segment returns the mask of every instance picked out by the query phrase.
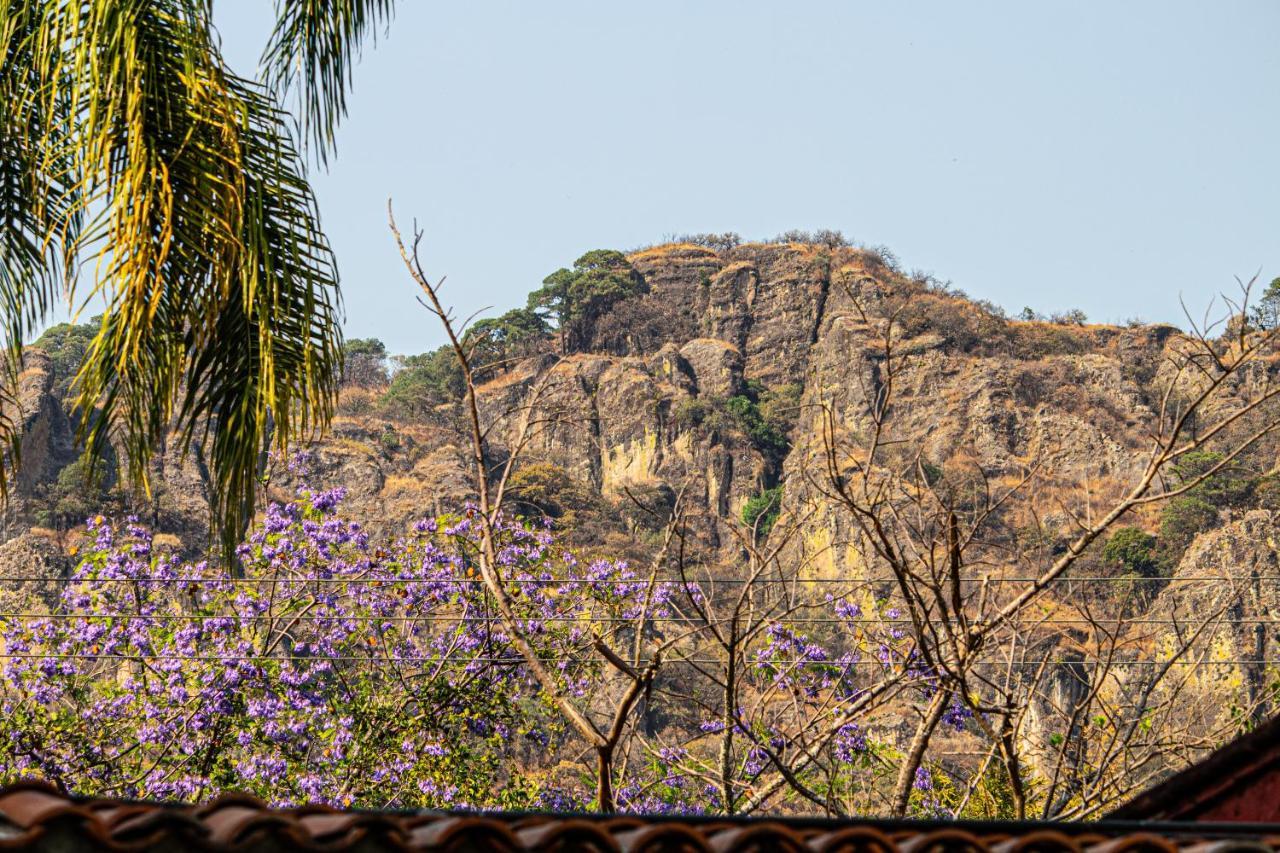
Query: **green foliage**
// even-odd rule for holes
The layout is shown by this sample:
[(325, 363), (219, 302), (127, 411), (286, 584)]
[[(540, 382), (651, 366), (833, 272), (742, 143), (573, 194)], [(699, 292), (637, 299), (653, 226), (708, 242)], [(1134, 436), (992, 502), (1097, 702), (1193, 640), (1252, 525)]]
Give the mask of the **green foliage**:
[(1258, 299), (1251, 312), (1254, 324), (1260, 329), (1269, 331), (1280, 325), (1280, 277), (1273, 279)]
[(464, 375), (450, 346), (443, 346), (428, 353), (399, 358), (399, 366), (380, 402), (383, 409), (389, 415), (408, 418), (422, 417), (438, 406), (458, 400), (466, 390)]
[(595, 321), (615, 303), (643, 292), (645, 288), (643, 279), (632, 267), (624, 254), (611, 250), (593, 250), (580, 257), (571, 270), (563, 268), (549, 275), (543, 282), (543, 287), (529, 295), (527, 309), (549, 326), (559, 330), (562, 352), (574, 351), (588, 344)]
[(377, 338), (352, 338), (344, 341), (343, 348), (344, 357), (349, 358), (355, 356), (368, 356), (384, 360), (388, 356), (385, 344)]
[(54, 482), (43, 487), (36, 516), (40, 524), (64, 530), (82, 523), (108, 506), (107, 496), (111, 482), (110, 470), (104, 462), (90, 460), (80, 457), (62, 469)]
[[(227, 550), (253, 514), (259, 456), (269, 441), (280, 448), (330, 422), (340, 379), (338, 276), (296, 138), (296, 127), (323, 152), (329, 150), (351, 80), (351, 62), (361, 43), (390, 13), (393, 0), (279, 3), (267, 60), (268, 87), (228, 68), (208, 0), (149, 0), (144, 2), (0, 3), (0, 158), (6, 172), (0, 191), (5, 227), (0, 230), (0, 320), (7, 338), (0, 395), (11, 397), (21, 344), (44, 325), (58, 305), (100, 299), (108, 308), (77, 370), (76, 402), (87, 452), (104, 455), (120, 448), (136, 483), (145, 484), (153, 452), (176, 427), (184, 447), (197, 446), (213, 479), (214, 511)], [(0, 439), (16, 450), (22, 427), (0, 414)], [(296, 118), (283, 112), (279, 95), (298, 94)], [(0, 468), (0, 493), (8, 484), (9, 465)]]
[[(982, 776), (977, 782), (972, 795), (958, 817), (973, 820), (1012, 820), (1017, 818), (1015, 794), (1006, 766), (1002, 762), (993, 761), (988, 763)], [(1055, 748), (1061, 741), (1062, 735), (1055, 733), (1050, 739)]]
[(779, 515), (783, 493), (782, 487), (779, 486), (767, 489), (749, 498), (744, 504), (741, 511), (741, 519), (744, 525), (750, 528), (754, 528), (758, 537), (765, 537), (769, 534)]
[(343, 342), (343, 384), (364, 387), (375, 387), (385, 384), (387, 380), (386, 362), (387, 358), (387, 351), (384, 343), (375, 337), (363, 339), (349, 339)]
[(1159, 533), (1159, 553), (1163, 571), (1171, 573), (1195, 536), (1215, 525), (1218, 520), (1218, 510), (1198, 496), (1187, 494), (1173, 499), (1162, 509)]
[(1136, 527), (1126, 526), (1118, 529), (1107, 542), (1103, 550), (1103, 558), (1108, 562), (1122, 566), (1130, 572), (1149, 578), (1159, 575), (1159, 562), (1156, 556), (1156, 537)]
[[(1245, 505), (1251, 497), (1257, 478), (1251, 470), (1237, 458), (1224, 465), (1187, 493), (1219, 508), (1239, 507)], [(1219, 452), (1201, 450), (1187, 453), (1171, 466), (1171, 471), (1180, 483), (1188, 483), (1207, 474), (1223, 462), (1224, 456)]]
[(1247, 505), (1253, 498), (1260, 479), (1250, 468), (1237, 458), (1223, 465), (1224, 455), (1213, 451), (1199, 450), (1182, 455), (1169, 469), (1177, 485), (1187, 485), (1204, 478), (1183, 494), (1169, 501), (1162, 509), (1157, 552), (1162, 571), (1167, 574), (1173, 570), (1196, 535), (1218, 524), (1219, 510)]
[(673, 420), (678, 429), (685, 430), (693, 429), (702, 426), (712, 412), (712, 408), (705, 399), (689, 397), (677, 403), (673, 412)]
[(547, 321), (532, 308), (518, 308), (509, 311), (498, 317), (479, 320), (471, 326), (467, 333), (466, 342), (473, 347), (471, 360), (473, 368), (485, 373), (490, 368), (502, 367), (503, 363), (518, 356), (531, 345), (543, 339), (550, 330)]
[(507, 492), (512, 505), (520, 515), (537, 519), (544, 517), (560, 520), (568, 516), (571, 521), (574, 509), (580, 509), (584, 496), (563, 468), (552, 463), (543, 462), (525, 466), (514, 472), (508, 483)]
[(53, 392), (60, 398), (66, 396), (74, 378), (84, 361), (101, 319), (96, 317), (86, 324), (58, 324), (47, 329), (32, 346), (41, 350), (50, 357), (54, 379)]
[(282, 98), (291, 98), (303, 140), (325, 159), (332, 149), (337, 126), (346, 113), (346, 96), (361, 45), (389, 23), (394, 12), (395, 0), (328, 0), (324, 2), (284, 2), (276, 6), (278, 19), (262, 61), (268, 85)]
[(780, 462), (790, 448), (789, 433), (795, 422), (801, 388), (794, 385), (787, 385), (775, 391), (768, 390), (756, 382), (748, 382), (745, 394), (731, 397), (724, 402), (724, 408), (757, 449), (774, 462)]
[(402, 442), (399, 433), (388, 424), (379, 437), (379, 444), (384, 453), (391, 454), (399, 450), (402, 446)]
[(775, 464), (780, 463), (790, 449), (789, 433), (794, 428), (798, 414), (802, 387), (793, 383), (769, 390), (757, 382), (748, 382), (744, 393), (726, 398), (713, 397), (693, 398), (681, 401), (675, 408), (673, 416), (676, 426), (682, 429), (703, 428), (707, 430), (734, 430), (747, 438), (753, 446)]
[(761, 419), (775, 433), (785, 437), (789, 436), (796, 424), (800, 413), (800, 406), (803, 386), (797, 383), (790, 383), (774, 388), (761, 388), (758, 396), (759, 402), (758, 406)]

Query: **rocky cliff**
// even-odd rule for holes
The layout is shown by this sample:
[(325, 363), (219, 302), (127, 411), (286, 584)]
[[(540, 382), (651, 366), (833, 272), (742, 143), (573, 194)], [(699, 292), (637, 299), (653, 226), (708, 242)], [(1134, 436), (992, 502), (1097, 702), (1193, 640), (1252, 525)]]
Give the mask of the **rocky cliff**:
[[(715, 248), (682, 242), (631, 253), (627, 259), (644, 283), (639, 293), (612, 306), (577, 351), (557, 353), (552, 342), (487, 380), (480, 391), (487, 416), (506, 425), (495, 434), (494, 453), (508, 450), (519, 412), (532, 405), (542, 422), (523, 454), (541, 491), (564, 490), (578, 518), (592, 521), (577, 537), (643, 553), (649, 532), (634, 499), (667, 506), (682, 492), (701, 539), (712, 551), (731, 558), (742, 535), (742, 509), (753, 497), (780, 485), (784, 514), (807, 515), (805, 544), (823, 573), (856, 571), (847, 523), (817, 495), (805, 474), (820, 462), (824, 417), (845, 435), (868, 429), (868, 399), (884, 383), (883, 319), (893, 316), (899, 365), (889, 415), (895, 440), (939, 472), (969, 466), (998, 482), (1040, 465), (1046, 508), (1055, 491), (1089, 490), (1096, 500), (1116, 493), (1133, 478), (1153, 412), (1150, 388), (1176, 330), (1166, 326), (1121, 327), (1010, 320), (988, 305), (977, 304), (928, 279), (908, 277), (880, 253), (839, 245), (772, 243)], [(369, 390), (355, 388), (328, 435), (312, 447), (316, 483), (346, 487), (352, 514), (394, 531), (468, 495), (463, 439), (447, 402), (418, 419), (380, 413)], [(33, 349), (22, 380), (25, 453), (15, 501), (9, 510), (6, 536), (46, 539), (51, 551), (65, 551), (69, 541), (47, 517), (51, 488), (75, 457), (68, 403), (54, 391), (48, 358)], [(131, 505), (192, 548), (202, 546), (209, 480), (199, 457), (164, 452), (158, 457), (153, 497), (119, 496), (121, 510)], [(1010, 523), (1066, 532), (1068, 518), (1049, 509), (1043, 517), (1011, 519)], [(286, 491), (296, 485), (279, 465), (271, 487)]]

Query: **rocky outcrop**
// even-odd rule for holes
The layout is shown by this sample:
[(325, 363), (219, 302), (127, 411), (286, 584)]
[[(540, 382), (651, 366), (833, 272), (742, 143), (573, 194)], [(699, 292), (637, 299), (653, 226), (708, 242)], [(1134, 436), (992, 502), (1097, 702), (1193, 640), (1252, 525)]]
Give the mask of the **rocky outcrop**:
[(32, 349), (24, 354), (22, 371), (18, 377), (17, 401), (20, 410), (22, 463), (16, 478), (17, 496), (19, 500), (31, 497), (40, 484), (54, 480), (61, 469), (74, 460), (76, 455), (72, 426), (63, 402), (52, 393), (54, 379), (50, 358), (42, 352)]
[(1163, 641), (1171, 645), (1178, 627), (1182, 635), (1204, 624), (1204, 636), (1194, 644), (1191, 654), (1215, 662), (1191, 680), (1187, 687), (1215, 697), (1224, 708), (1235, 704), (1260, 720), (1277, 712), (1274, 690), (1268, 690), (1268, 660), (1275, 660), (1280, 644), (1280, 519), (1267, 510), (1252, 510), (1196, 538), (1183, 557), (1174, 575), (1151, 609), (1152, 616), (1169, 620), (1171, 626)]
[[(889, 421), (895, 439), (920, 449), (926, 462), (943, 470), (979, 466), (991, 477), (1014, 477), (1035, 462), (1045, 468), (1049, 483), (1067, 490), (1087, 481), (1100, 498), (1123, 487), (1133, 477), (1154, 403), (1145, 396), (1173, 331), (1165, 327), (1082, 327), (1010, 322), (967, 300), (903, 276), (876, 254), (850, 248), (781, 243), (743, 245), (721, 251), (690, 244), (658, 246), (629, 256), (646, 285), (612, 310), (622, 330), (597, 322), (600, 341), (559, 359), (545, 352), (490, 378), (480, 390), (485, 419), (499, 424), (490, 437), (494, 459), (509, 452), (526, 414), (534, 424), (523, 453), (556, 466), (607, 504), (637, 489), (683, 494), (707, 544), (731, 556), (736, 541), (731, 532), (747, 499), (778, 482), (784, 486), (784, 512), (811, 517), (804, 547), (822, 554), (815, 571), (857, 573), (860, 564), (846, 523), (811, 489), (802, 473), (819, 460), (820, 413), (830, 410), (840, 435), (855, 439), (869, 428), (867, 401), (887, 378), (879, 321), (891, 313), (900, 318), (893, 352), (899, 360)], [(328, 435), (312, 447), (315, 484), (346, 487), (350, 511), (376, 527), (400, 531), (416, 517), (455, 505), (469, 494), (469, 472), (460, 420), (445, 406), (420, 422), (392, 421), (367, 408), (338, 417)], [(31, 502), (75, 456), (66, 402), (52, 393), (47, 358), (33, 350), (20, 386), (26, 451), (12, 536), (25, 531), (33, 516)], [(167, 528), (182, 528), (182, 542), (197, 545), (207, 519), (210, 479), (201, 458), (166, 449), (158, 455), (148, 516)], [(775, 431), (790, 431), (790, 452), (768, 443), (724, 403), (737, 395), (759, 398), (787, 389), (799, 402)], [(286, 495), (300, 483), (277, 462), (270, 481), (273, 494)]]
[(67, 553), (44, 531), (28, 531), (0, 544), (0, 612), (21, 612), (37, 601), (47, 607), (56, 605), (61, 587), (60, 581), (66, 578), (74, 559)]

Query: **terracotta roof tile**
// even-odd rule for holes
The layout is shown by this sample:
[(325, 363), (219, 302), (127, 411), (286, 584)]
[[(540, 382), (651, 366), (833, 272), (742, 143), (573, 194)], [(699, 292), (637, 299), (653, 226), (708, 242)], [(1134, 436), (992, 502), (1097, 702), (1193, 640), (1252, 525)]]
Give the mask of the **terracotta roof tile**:
[(96, 850), (119, 851), (165, 850), (177, 853), (277, 853), (281, 851), (382, 851), (402, 853), (413, 851), (594, 851), (601, 853), (866, 853), (932, 853), (936, 851), (974, 851), (978, 853), (1116, 853), (1280, 850), (1280, 827), (1260, 825), (1095, 823), (1091, 824), (853, 821), (814, 819), (716, 819), (621, 816), (342, 811), (320, 806), (275, 810), (250, 797), (228, 796), (203, 806), (74, 799), (44, 784), (27, 783), (0, 790), (0, 850)]

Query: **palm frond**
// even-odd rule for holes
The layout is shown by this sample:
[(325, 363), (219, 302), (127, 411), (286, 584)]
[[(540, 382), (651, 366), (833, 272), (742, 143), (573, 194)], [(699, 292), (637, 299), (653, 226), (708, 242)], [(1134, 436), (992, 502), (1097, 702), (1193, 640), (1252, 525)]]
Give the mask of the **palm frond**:
[(346, 95), (351, 84), (353, 69), (364, 41), (376, 36), (377, 29), (390, 21), (394, 11), (395, 0), (276, 0), (277, 23), (263, 58), (267, 84), (290, 108), (299, 121), (301, 138), (325, 161), (332, 147), (337, 126), (346, 113)]
[(226, 547), (241, 533), (253, 511), (256, 461), (268, 438), (268, 423), (274, 417), (276, 443), (329, 420), (338, 373), (337, 275), (306, 178), (282, 115), (267, 96), (225, 69), (212, 38), (206, 3), (194, 0), (93, 0), (81, 15), (64, 18), (60, 43), (76, 45), (77, 54), (66, 64), (83, 83), (75, 90), (74, 111), (83, 142), (77, 147), (84, 210), (100, 206), (104, 211), (82, 240), (81, 249), (97, 260), (96, 290), (108, 298), (108, 309), (76, 381), (83, 437), (90, 454), (101, 454), (112, 439), (122, 443), (133, 480), (145, 486), (153, 449), (177, 422), (186, 452), (193, 441), (212, 450), (216, 518)]
[(229, 293), (207, 335), (193, 340), (180, 419), (186, 425), (184, 440), (189, 444), (201, 417), (207, 427), (213, 425), (211, 464), (220, 487), (216, 510), (227, 527), (242, 530), (251, 518), (260, 452), (270, 443), (283, 452), (291, 437), (307, 434), (329, 422), (340, 376), (341, 346), (336, 268), (330, 248), (320, 228), (314, 197), (302, 175), (302, 161), (290, 140), (285, 117), (268, 95), (239, 80), (236, 94), (246, 108), (247, 122), (242, 139), (246, 205), (240, 234), (239, 285)]
[(19, 460), (22, 416), (16, 392), (24, 340), (37, 330), (59, 298), (70, 253), (67, 246), (75, 241), (81, 223), (67, 136), (68, 103), (65, 94), (52, 84), (50, 68), (40, 47), (45, 4), (32, 0), (0, 0), (0, 322), (3, 338), (0, 360), (0, 443), (9, 462), (0, 466), (0, 498), (8, 498), (9, 474)]

